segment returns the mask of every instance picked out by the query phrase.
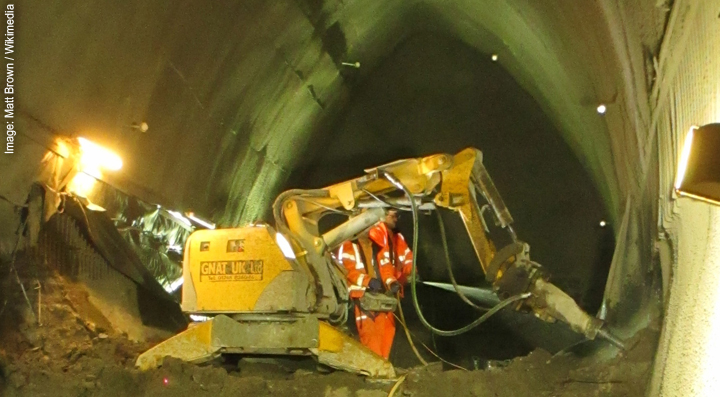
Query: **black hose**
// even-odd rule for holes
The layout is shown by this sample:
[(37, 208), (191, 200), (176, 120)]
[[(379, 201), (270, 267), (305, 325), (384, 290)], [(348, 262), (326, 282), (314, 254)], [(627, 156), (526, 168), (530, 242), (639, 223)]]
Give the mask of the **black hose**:
[(417, 206), (411, 194), (407, 188), (393, 176), (387, 172), (383, 172), (386, 179), (405, 193), (411, 203), (413, 218), (413, 254), (411, 277), (411, 290), (414, 307), (422, 324), (432, 332), (441, 336), (456, 336), (467, 332), (481, 324), (494, 314), (510, 304), (517, 301), (528, 298), (529, 293), (515, 295), (504, 300), (499, 303), (476, 320), (461, 328), (454, 330), (441, 330), (431, 325), (425, 318), (419, 305), (416, 289), (416, 267), (418, 232)]
[(486, 311), (489, 309), (475, 304), (462, 293), (455, 279), (449, 255), (449, 251), (447, 241), (444, 225), (441, 214), (437, 209), (436, 213), (440, 229), (441, 236), (443, 244), (445, 259), (447, 268), (451, 282), (456, 292), (461, 299), (466, 303), (477, 310)]
[(362, 191), (370, 196), (379, 202), (380, 202), (386, 205), (390, 208), (393, 208), (399, 210), (406, 211), (410, 211), (412, 210), (408, 207), (399, 205), (395, 205), (389, 202), (365, 189), (362, 189)]
[(301, 189), (292, 189), (279, 194), (273, 204), (273, 215), (277, 229), (283, 233), (294, 235), (289, 229), (282, 215), (283, 207), (285, 200), (289, 197), (295, 195), (299, 196), (306, 195), (312, 197), (329, 197), (329, 192), (323, 189), (313, 189), (309, 190)]

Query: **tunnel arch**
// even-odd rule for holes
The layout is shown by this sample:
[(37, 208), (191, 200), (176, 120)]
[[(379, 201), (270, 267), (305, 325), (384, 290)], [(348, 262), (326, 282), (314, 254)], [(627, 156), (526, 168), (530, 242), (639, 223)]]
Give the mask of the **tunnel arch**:
[[(594, 180), (618, 234), (624, 219), (629, 226), (621, 236), (624, 261), (641, 264), (615, 275), (614, 302), (642, 293), (646, 275), (657, 271), (653, 256), (658, 201), (671, 200), (665, 196), (658, 197), (657, 164), (672, 170), (672, 150), (655, 151), (655, 123), (650, 123), (648, 91), (659, 69), (654, 66), (668, 13), (654, 4), (623, 4), (613, 1), (584, 2), (562, 1), (551, 7), (533, 1), (490, 0), (485, 2), (425, 0), (353, 1), (327, 0), (228, 2), (210, 4), (131, 1), (120, 3), (108, 0), (83, 5), (56, 1), (28, 4), (18, 14), (18, 55), (18, 126), (30, 139), (18, 147), (21, 160), (2, 158), (2, 184), (2, 218), (20, 222), (14, 206), (21, 206), (36, 168), (55, 136), (86, 136), (116, 150), (127, 160), (123, 173), (107, 176), (108, 182), (126, 192), (180, 210), (190, 209), (227, 227), (263, 218), (273, 198), (287, 181), (314, 134), (325, 134), (351, 99), (352, 91), (404, 40), (423, 30), (454, 37), (486, 55), (498, 53), (500, 64), (535, 98)], [(645, 298), (631, 301), (624, 318), (644, 317)], [(146, 120), (151, 129), (142, 135), (129, 126)], [(606, 104), (609, 110), (603, 117), (594, 112), (598, 103)], [(0, 241), (12, 241), (14, 230), (2, 230)], [(621, 290), (626, 278), (634, 282), (631, 293)], [(651, 28), (644, 25), (643, 14), (652, 14)], [(341, 65), (344, 61), (362, 63), (359, 69)], [(664, 8), (673, 2), (655, 2)]]
[[(468, 1), (380, 1), (362, 2), (302, 1), (271, 4), (249, 3), (208, 7), (186, 3), (162, 7), (131, 2), (121, 5), (100, 2), (92, 6), (51, 5), (28, 10), (34, 21), (25, 36), (36, 45), (23, 49), (26, 74), (38, 77), (17, 82), (25, 93), (22, 99), (30, 124), (33, 118), (63, 133), (89, 135), (139, 160), (128, 161), (121, 184), (132, 191), (131, 180), (158, 199), (180, 207), (192, 205), (200, 213), (228, 225), (262, 218), (264, 209), (296, 163), (295, 150), (306, 146), (311, 133), (327, 124), (348, 99), (348, 87), (362, 79), (405, 38), (419, 30), (437, 30), (456, 37), (486, 54), (499, 53), (499, 62), (540, 102), (596, 182), (615, 222), (621, 215), (622, 205), (634, 182), (639, 141), (638, 122), (624, 116), (626, 104), (637, 98), (623, 91), (625, 81), (644, 72), (644, 64), (623, 65), (616, 55), (635, 43), (618, 43), (610, 32), (623, 22), (612, 5), (565, 2), (551, 10), (536, 3), (496, 0), (479, 5)], [(151, 130), (145, 135), (133, 134), (126, 126), (137, 120), (147, 120)], [(606, 117), (599, 117), (594, 109), (601, 100), (610, 106)], [(357, 71), (342, 65), (340, 59), (363, 64)], [(103, 43), (114, 43), (115, 55), (107, 52)], [(169, 140), (177, 141), (170, 152), (163, 145)], [(162, 186), (165, 179), (176, 180), (175, 187)], [(67, 109), (82, 109), (81, 114), (67, 113)], [(110, 14), (118, 16), (115, 22), (108, 20)], [(64, 18), (54, 18), (59, 10)]]
[[(55, 135), (85, 136), (117, 151), (126, 159), (122, 173), (106, 176), (107, 182), (125, 192), (183, 211), (190, 210), (223, 226), (232, 226), (269, 217), (269, 205), (297, 166), (314, 135), (326, 133), (351, 98), (353, 88), (382, 63), (398, 44), (420, 31), (431, 31), (458, 39), (486, 55), (498, 53), (498, 63), (537, 101), (591, 176), (604, 201), (610, 222), (617, 233), (627, 208), (632, 207), (631, 222), (641, 226), (630, 229), (629, 257), (644, 265), (627, 274), (620, 272), (605, 294), (617, 302), (627, 298), (623, 280), (632, 279), (636, 286), (644, 283), (645, 274), (654, 274), (650, 247), (655, 231), (651, 226), (657, 203), (650, 192), (657, 168), (648, 166), (652, 162), (650, 132), (644, 125), (647, 113), (646, 60), (662, 37), (663, 28), (641, 42), (631, 22), (643, 6), (621, 6), (609, 1), (586, 3), (560, 2), (554, 8), (530, 1), (493, 0), (488, 2), (419, 0), (235, 2), (210, 4), (126, 2), (121, 4), (108, 0), (84, 5), (55, 2), (28, 5), (17, 21), (27, 27), (18, 43), (18, 68), (27, 78), (18, 77), (19, 126), (41, 145), (23, 147), (27, 161), (11, 163), (9, 172), (26, 173), (22, 163), (38, 163)], [(625, 318), (644, 317), (639, 310), (649, 298), (638, 299), (633, 291), (630, 301), (640, 303), (628, 309)], [(598, 101), (607, 102), (608, 112), (602, 117), (594, 111)], [(140, 134), (130, 126), (145, 120), (150, 129)], [(21, 189), (11, 197), (16, 203), (24, 200)], [(341, 64), (361, 62), (359, 69)], [(665, 14), (659, 11), (655, 17), (664, 23)]]

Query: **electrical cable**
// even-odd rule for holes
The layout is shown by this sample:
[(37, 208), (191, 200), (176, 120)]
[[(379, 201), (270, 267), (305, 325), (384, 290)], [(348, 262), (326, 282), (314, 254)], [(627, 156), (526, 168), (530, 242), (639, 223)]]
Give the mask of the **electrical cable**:
[(462, 293), (456, 280), (452, 269), (447, 242), (446, 234), (442, 217), (438, 209), (436, 213), (440, 229), (441, 237), (443, 245), (446, 264), (449, 276), (452, 284), (456, 292), (461, 299), (466, 303), (472, 307), (476, 309), (482, 311), (486, 311), (490, 309), (483, 307), (479, 306), (474, 303)]
[(411, 208), (406, 206), (396, 205), (393, 204), (381, 198), (376, 195), (365, 189), (362, 189), (362, 191), (370, 196), (379, 202), (384, 204), (391, 208), (392, 208), (404, 211), (411, 211)]
[[(447, 364), (460, 370), (469, 371), (468, 369), (461, 366), (448, 361), (439, 356), (439, 355), (424, 343), (420, 341), (419, 343), (431, 354), (435, 357), (442, 362)], [(405, 323), (398, 316), (393, 313), (395, 317), (401, 324), (410, 335), (415, 336), (409, 330)], [(435, 334), (430, 334), (433, 335)]]
[[(525, 293), (512, 296), (502, 301), (474, 321), (461, 328), (454, 330), (441, 330), (431, 325), (425, 318), (420, 307), (417, 297), (416, 286), (416, 263), (417, 255), (413, 255), (411, 275), (411, 289), (414, 307), (422, 324), (432, 332), (441, 336), (456, 336), (467, 332), (481, 324), (493, 315), (507, 306), (517, 301), (525, 299), (531, 295), (530, 293)], [(408, 189), (392, 175), (387, 172), (383, 172), (384, 177), (399, 189), (403, 191), (410, 201), (412, 209), (413, 219), (413, 252), (417, 252), (418, 232), (417, 206)]]
[(283, 205), (286, 199), (294, 195), (299, 196), (303, 195), (307, 196), (324, 198), (329, 197), (329, 192), (323, 189), (312, 189), (308, 190), (300, 189), (292, 189), (279, 194), (272, 205), (273, 212), (273, 216), (276, 224), (276, 228), (283, 233), (295, 237), (295, 233), (290, 230), (285, 221), (283, 215)]
[(395, 313), (393, 314), (400, 322), (404, 329), (406, 336), (411, 347), (414, 353), (419, 360), (423, 365), (428, 365), (428, 363), (419, 353), (414, 343), (409, 330), (406, 323), (402, 307), (400, 303), (399, 293), (397, 297), (398, 301), (398, 307), (400, 315), (399, 319)]
[(296, 196), (295, 199), (311, 203), (320, 207), (328, 210), (335, 213), (347, 216), (347, 215), (352, 214), (348, 211), (342, 211), (322, 204), (318, 202), (301, 196)]
[(388, 395), (388, 397), (393, 397), (400, 386), (405, 380), (407, 375), (402, 375), (397, 381), (391, 389)]

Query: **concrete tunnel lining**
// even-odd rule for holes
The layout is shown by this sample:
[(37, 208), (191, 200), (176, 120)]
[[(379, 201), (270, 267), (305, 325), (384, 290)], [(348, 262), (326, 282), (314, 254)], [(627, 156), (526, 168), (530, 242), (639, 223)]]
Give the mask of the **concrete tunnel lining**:
[[(622, 87), (622, 71), (617, 64), (601, 7), (568, 5), (549, 12), (529, 3), (521, 7), (501, 0), (477, 10), (461, 5), (419, 1), (369, 4), (304, 2), (286, 4), (242, 3), (233, 7), (180, 5), (159, 10), (157, 5), (101, 4), (70, 9), (57, 5), (27, 11), (43, 28), (27, 38), (35, 45), (23, 50), (26, 74), (39, 77), (23, 83), (23, 109), (31, 116), (59, 131), (86, 132), (121, 153), (138, 153), (137, 159), (150, 159), (166, 150), (163, 144), (182, 131), (183, 140), (168, 160), (146, 164), (141, 160), (128, 160), (122, 176), (156, 195), (161, 200), (180, 207), (193, 206), (197, 212), (231, 225), (263, 216), (266, 205), (295, 165), (294, 149), (308, 145), (309, 133), (333, 117), (346, 101), (349, 85), (340, 74), (349, 72), (337, 63), (341, 60), (362, 60), (359, 81), (400, 41), (417, 30), (438, 28), (460, 37), (483, 52), (500, 52), (501, 62), (546, 108), (597, 183), (614, 217), (618, 217), (633, 167), (625, 158), (636, 152), (620, 138), (636, 134), (611, 134), (607, 131), (624, 131), (628, 126), (612, 110), (606, 119), (596, 117), (595, 104), (617, 98), (619, 108), (625, 98), (607, 87)], [(334, 24), (344, 27), (345, 51), (334, 59), (325, 51), (324, 34)], [(133, 120), (146, 120), (153, 130), (149, 135), (122, 133)], [(243, 175), (250, 168), (262, 183), (254, 184)], [(107, 52), (106, 43), (116, 43), (112, 53), (98, 58), (95, 54)], [(171, 188), (162, 185), (167, 178), (178, 182)], [(227, 198), (242, 205), (223, 206)], [(70, 109), (84, 109), (80, 114), (66, 113)], [(618, 126), (607, 129), (605, 120)], [(49, 86), (59, 87), (56, 91), (44, 90)], [(206, 160), (211, 153), (216, 162)]]
[[(308, 146), (313, 136), (327, 130), (350, 99), (352, 91), (401, 41), (425, 29), (453, 36), (485, 53), (499, 53), (502, 66), (540, 103), (593, 178), (604, 199), (612, 223), (619, 226), (629, 201), (634, 224), (624, 261), (638, 260), (642, 267), (622, 273), (638, 283), (645, 279), (641, 272), (654, 272), (651, 249), (658, 231), (653, 223), (658, 212), (657, 188), (655, 160), (672, 170), (673, 153), (652, 153), (663, 143), (656, 140), (655, 120), (650, 117), (648, 91), (657, 72), (652, 66), (652, 56), (657, 57), (667, 14), (654, 4), (622, 5), (609, 1), (581, 5), (566, 1), (550, 10), (538, 3), (497, 1), (483, 9), (469, 2), (416, 1), (412, 2), (261, 2), (213, 5), (105, 2), (70, 6), (57, 2), (25, 5), (25, 13), (18, 12), (18, 26), (26, 26), (24, 42), (18, 36), (18, 70), (32, 79), (18, 77), (18, 126), (34, 140), (18, 148), (23, 161), (0, 157), (4, 178), (0, 185), (0, 217), (9, 224), (18, 224), (14, 206), (22, 203), (36, 171), (27, 165), (38, 164), (50, 142), (48, 134), (86, 135), (122, 153), (133, 153), (121, 175), (107, 177), (110, 182), (123, 190), (175, 208), (190, 208), (225, 225), (234, 225), (264, 217), (267, 206), (298, 164), (297, 149)], [(648, 314), (637, 314), (654, 299), (646, 297), (621, 322), (648, 322)], [(14, 226), (0, 231), (3, 255), (12, 250)], [(344, 52), (325, 35), (339, 25), (345, 40)], [(355, 77), (337, 63), (343, 59), (363, 63)], [(127, 125), (146, 120), (152, 129), (146, 134), (136, 134)], [(627, 298), (619, 281), (606, 294)], [(608, 103), (608, 114), (599, 118), (594, 109), (597, 103)], [(677, 136), (687, 127), (678, 122), (670, 128)], [(170, 141), (181, 142), (174, 150), (166, 150)], [(711, 0), (697, 6), (712, 9)], [(679, 0), (682, 9), (694, 7)], [(707, 115), (690, 118), (706, 120)]]

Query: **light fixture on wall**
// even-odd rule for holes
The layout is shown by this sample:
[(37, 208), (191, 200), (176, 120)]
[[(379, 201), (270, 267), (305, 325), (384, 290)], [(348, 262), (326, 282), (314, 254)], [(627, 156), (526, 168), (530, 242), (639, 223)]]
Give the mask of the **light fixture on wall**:
[(676, 192), (681, 195), (720, 205), (720, 122), (699, 127), (692, 127), (686, 136), (678, 166), (674, 187)]
[(102, 170), (116, 171), (122, 168), (123, 163), (121, 158), (111, 151), (85, 138), (79, 137), (77, 140), (79, 153), (79, 157), (77, 161), (76, 173), (68, 185), (68, 190), (82, 197), (87, 197), (92, 191), (97, 179), (102, 178)]

